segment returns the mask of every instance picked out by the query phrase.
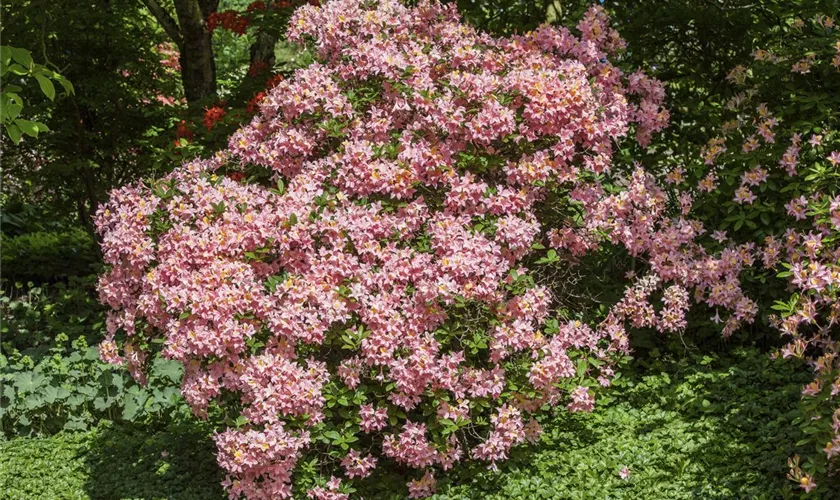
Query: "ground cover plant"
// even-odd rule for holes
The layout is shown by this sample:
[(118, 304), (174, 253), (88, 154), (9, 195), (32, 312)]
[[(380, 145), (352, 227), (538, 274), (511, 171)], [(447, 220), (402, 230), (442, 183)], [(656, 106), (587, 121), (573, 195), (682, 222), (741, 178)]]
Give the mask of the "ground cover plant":
[[(757, 350), (743, 350), (724, 355), (697, 355), (678, 359), (668, 356), (644, 365), (639, 361), (628, 367), (610, 394), (603, 397), (591, 414), (560, 412), (547, 415), (541, 422), (547, 430), (534, 447), (514, 450), (496, 473), (480, 465), (444, 473), (439, 479), (438, 499), (483, 498), (515, 499), (536, 498), (796, 498), (796, 486), (785, 479), (785, 461), (803, 435), (797, 427), (789, 425), (791, 414), (797, 412), (800, 386), (809, 379), (796, 362), (776, 363)], [(107, 424), (83, 433), (69, 433), (16, 440), (0, 444), (0, 463), (5, 471), (0, 486), (6, 498), (31, 498), (39, 494), (51, 498), (187, 498), (215, 500), (225, 498), (211, 440), (211, 429), (194, 422), (160, 427)], [(395, 470), (357, 484), (357, 494), (372, 499), (402, 498), (403, 477)]]

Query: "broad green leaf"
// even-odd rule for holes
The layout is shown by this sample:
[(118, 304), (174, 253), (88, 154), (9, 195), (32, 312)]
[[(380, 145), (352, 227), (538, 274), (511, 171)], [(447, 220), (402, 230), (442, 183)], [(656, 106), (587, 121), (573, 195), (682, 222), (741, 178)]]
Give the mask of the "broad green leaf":
[(3, 395), (4, 397), (9, 399), (10, 400), (14, 400), (16, 394), (12, 384), (5, 383), (3, 389)]
[(183, 373), (183, 369), (182, 364), (176, 361), (158, 358), (153, 361), (153, 374), (158, 377), (165, 377), (174, 382), (179, 382)]
[(5, 121), (9, 122), (17, 118), (23, 108), (22, 101), (18, 102), (15, 98), (19, 98), (18, 96), (14, 95), (15, 96), (10, 98), (10, 102), (5, 105), (3, 111)]
[(76, 408), (81, 405), (85, 403), (87, 400), (83, 395), (79, 394), (75, 394), (67, 399), (67, 404), (72, 408)]
[(51, 100), (54, 100), (55, 96), (55, 87), (50, 79), (40, 74), (36, 74), (35, 77), (38, 82), (42, 92)]
[(40, 373), (32, 372), (21, 372), (16, 377), (16, 384), (21, 392), (34, 392), (43, 386), (47, 381), (47, 377)]
[(25, 67), (20, 65), (21, 64), (13, 63), (11, 65), (7, 67), (8, 72), (10, 72), (16, 75), (27, 75), (28, 71)]
[(23, 404), (24, 408), (32, 410), (41, 406), (46, 402), (44, 397), (36, 394), (33, 394), (26, 397)]
[(82, 431), (87, 430), (88, 426), (84, 420), (80, 419), (72, 419), (67, 421), (64, 425), (63, 429), (70, 431)]
[(123, 409), (123, 418), (130, 421), (134, 420), (140, 413), (144, 407), (148, 397), (147, 395), (140, 395), (137, 397), (126, 397), (125, 403)]
[(39, 129), (37, 123), (32, 121), (22, 119), (18, 119), (14, 122), (22, 132), (34, 138), (38, 138)]
[(30, 68), (33, 63), (32, 57), (27, 49), (11, 47), (10, 49), (12, 58), (21, 65), (26, 68)]
[(65, 399), (70, 396), (70, 392), (64, 388), (51, 386), (47, 386), (44, 390), (44, 398), (48, 404), (52, 404), (57, 401)]
[(63, 77), (58, 77), (56, 79), (60, 85), (64, 88), (65, 92), (69, 94), (74, 94), (74, 88), (71, 82), (65, 78)]

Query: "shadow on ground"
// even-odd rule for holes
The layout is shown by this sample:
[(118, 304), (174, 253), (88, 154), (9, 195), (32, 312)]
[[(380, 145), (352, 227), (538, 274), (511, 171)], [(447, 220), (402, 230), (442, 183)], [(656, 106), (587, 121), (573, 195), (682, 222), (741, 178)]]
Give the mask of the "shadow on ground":
[(222, 476), (214, 458), (214, 447), (207, 430), (194, 424), (174, 424), (153, 433), (146, 429), (124, 426), (98, 430), (86, 454), (86, 465), (90, 472), (85, 488), (91, 499), (181, 499), (188, 500), (221, 499), (225, 497), (220, 485)]

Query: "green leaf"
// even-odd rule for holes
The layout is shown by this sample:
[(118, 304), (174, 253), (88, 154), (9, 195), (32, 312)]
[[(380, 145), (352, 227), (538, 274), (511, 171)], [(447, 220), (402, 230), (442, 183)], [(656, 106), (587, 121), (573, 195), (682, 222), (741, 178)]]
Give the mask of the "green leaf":
[(4, 397), (10, 400), (14, 400), (16, 392), (11, 384), (5, 383), (3, 389), (3, 397)]
[(39, 373), (29, 372), (22, 372), (15, 377), (16, 384), (21, 392), (34, 392), (41, 387), (47, 382), (47, 377)]
[(28, 70), (24, 67), (19, 64), (15, 63), (13, 63), (9, 66), (4, 68), (5, 69), (7, 68), (8, 72), (10, 72), (17, 75), (26, 75), (28, 74)]
[(169, 360), (161, 358), (156, 358), (153, 363), (152, 373), (159, 377), (165, 377), (174, 382), (179, 382), (183, 373), (183, 369), (181, 363), (173, 360)]
[(66, 389), (52, 386), (47, 386), (44, 391), (44, 397), (47, 403), (51, 404), (59, 400), (63, 400), (70, 396), (70, 392)]
[(70, 420), (65, 423), (63, 429), (70, 431), (82, 431), (87, 430), (88, 425), (84, 420), (78, 419), (80, 420)]
[(37, 123), (33, 121), (26, 120), (20, 119), (16, 119), (15, 123), (22, 132), (34, 138), (38, 138), (39, 129)]
[(19, 97), (15, 95), (10, 95), (10, 100), (15, 102), (10, 102), (6, 103), (2, 110), (4, 117), (3, 117), (6, 122), (12, 121), (19, 116), (20, 112), (23, 108), (22, 101), (20, 101)]
[(14, 124), (6, 124), (5, 127), (8, 134), (11, 139), (15, 144), (19, 144), (21, 140), (21, 133), (19, 128)]
[(588, 361), (584, 358), (583, 358), (578, 361), (576, 368), (576, 373), (578, 377), (582, 377), (585, 375), (588, 365)]
[(126, 398), (123, 410), (123, 419), (130, 421), (134, 420), (139, 415), (145, 404), (149, 396), (141, 394), (136, 397), (130, 395)]
[(55, 88), (51, 80), (43, 75), (39, 74), (36, 74), (35, 77), (38, 82), (42, 92), (52, 101), (55, 97)]
[(7, 46), (0, 46), (0, 62), (4, 65), (8, 65), (11, 60), (12, 56), (11, 47)]
[(762, 222), (766, 225), (770, 225), (771, 223), (771, 218), (769, 213), (767, 212), (762, 212), (760, 218)]
[(37, 395), (33, 394), (27, 397), (24, 401), (23, 406), (27, 409), (31, 410), (39, 407), (43, 405), (45, 401), (45, 399)]
[(32, 58), (28, 50), (20, 48), (10, 47), (12, 58), (18, 63), (26, 68), (30, 68), (33, 63)]
[(56, 79), (60, 85), (64, 88), (65, 92), (69, 94), (74, 94), (74, 88), (71, 82), (65, 78), (60, 76), (56, 78)]

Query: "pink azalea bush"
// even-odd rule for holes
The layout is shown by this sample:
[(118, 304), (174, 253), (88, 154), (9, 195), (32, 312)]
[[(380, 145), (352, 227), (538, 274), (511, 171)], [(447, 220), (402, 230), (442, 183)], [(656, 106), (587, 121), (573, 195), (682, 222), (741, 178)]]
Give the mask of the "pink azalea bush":
[(748, 273), (767, 298), (762, 302), (763, 314), (782, 336), (785, 344), (775, 356), (807, 359), (816, 379), (803, 389), (802, 413), (796, 420), (805, 434), (808, 447), (819, 451), (789, 460), (790, 477), (807, 493), (821, 487), (816, 478), (827, 471), (836, 472), (840, 453), (840, 345), (837, 335), (840, 324), (840, 120), (840, 34), (832, 18), (820, 13), (806, 18), (795, 16), (779, 28), (777, 40), (753, 51), (753, 62), (735, 67), (727, 76), (732, 86), (717, 132), (702, 152), (704, 166), (683, 177), (677, 188), (682, 191), (692, 190), (691, 182), (697, 179), (696, 190), (704, 193), (695, 204), (696, 211), (717, 228), (722, 241), (742, 241), (751, 246), (750, 254), (754, 264)]
[[(600, 7), (592, 7), (578, 26), (578, 36), (566, 29), (546, 26), (522, 36), (492, 38), (461, 23), (454, 8), (424, 1), (412, 9), (394, 1), (337, 0), (298, 9), (290, 21), (289, 38), (310, 45), (318, 60), (268, 91), (254, 120), (231, 136), (229, 147), (210, 159), (189, 162), (161, 180), (133, 184), (115, 191), (96, 219), (109, 269), (101, 278), (100, 295), (111, 310), (102, 358), (126, 366), (140, 382), (155, 352), (185, 364), (182, 394), (197, 416), (224, 415), (225, 428), (214, 435), (230, 498), (289, 498), (297, 486), (316, 499), (347, 498), (350, 481), (372, 475), (383, 462), (417, 469), (407, 488), (412, 498), (435, 492), (435, 473), (472, 458), (494, 466), (515, 446), (540, 439), (539, 412), (559, 404), (574, 412), (592, 410), (597, 385), (609, 385), (617, 360), (628, 352), (627, 327), (646, 327), (668, 332), (683, 330), (692, 300), (723, 311), (725, 335), (754, 318), (757, 305), (740, 290), (739, 273), (754, 260), (754, 246), (734, 243), (712, 254), (697, 241), (707, 230), (689, 215), (693, 200), (688, 192), (674, 199), (641, 166), (629, 171), (612, 164), (615, 142), (631, 134), (644, 146), (667, 124), (663, 85), (639, 72), (627, 74), (610, 62), (625, 46)], [(647, 263), (644, 274), (631, 278), (623, 297), (596, 323), (558, 320), (551, 290), (534, 279), (546, 261), (572, 265), (586, 254), (617, 246)], [(293, 473), (313, 460), (330, 481), (293, 485)]]

